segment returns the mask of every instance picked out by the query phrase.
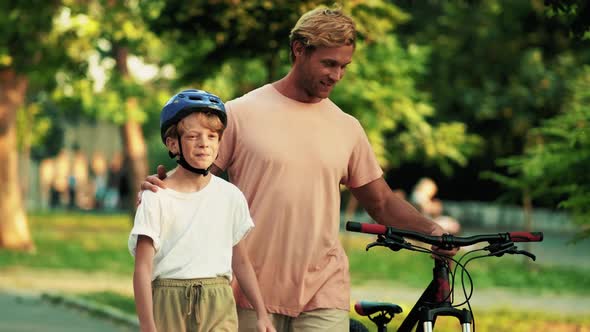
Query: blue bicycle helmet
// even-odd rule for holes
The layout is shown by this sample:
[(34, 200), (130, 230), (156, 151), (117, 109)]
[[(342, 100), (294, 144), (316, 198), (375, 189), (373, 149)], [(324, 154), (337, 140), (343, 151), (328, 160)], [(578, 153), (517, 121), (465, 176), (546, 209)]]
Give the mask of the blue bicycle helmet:
[[(223, 103), (219, 97), (203, 90), (190, 89), (184, 90), (170, 98), (163, 108), (160, 115), (160, 125), (162, 141), (166, 144), (165, 134), (169, 127), (178, 123), (181, 119), (194, 112), (211, 112), (217, 115), (225, 128), (227, 125), (227, 117), (225, 107)], [(198, 169), (190, 165), (183, 156), (181, 140), (178, 136), (179, 152), (179, 158), (176, 162), (189, 171), (206, 176), (210, 169)], [(169, 152), (170, 158), (176, 158), (175, 154)]]
[(172, 125), (176, 124), (183, 118), (189, 114), (195, 112), (212, 112), (218, 116), (225, 127), (227, 124), (227, 117), (225, 107), (223, 103), (219, 97), (203, 90), (190, 89), (188, 90), (184, 90), (170, 98), (161, 111), (160, 120), (161, 137), (163, 142), (165, 143), (165, 134), (167, 129)]

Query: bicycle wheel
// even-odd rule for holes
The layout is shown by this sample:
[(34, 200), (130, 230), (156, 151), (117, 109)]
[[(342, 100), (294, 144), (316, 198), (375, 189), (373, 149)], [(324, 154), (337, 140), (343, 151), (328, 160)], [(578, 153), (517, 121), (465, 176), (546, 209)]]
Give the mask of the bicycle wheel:
[(350, 321), (350, 325), (349, 332), (369, 332), (368, 328), (366, 327), (359, 321), (351, 318)]

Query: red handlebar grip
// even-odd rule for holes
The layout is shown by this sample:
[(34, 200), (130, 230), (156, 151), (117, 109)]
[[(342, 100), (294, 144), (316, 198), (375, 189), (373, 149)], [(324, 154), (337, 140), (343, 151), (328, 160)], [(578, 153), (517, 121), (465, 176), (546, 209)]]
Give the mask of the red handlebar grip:
[(379, 224), (375, 224), (361, 223), (361, 232), (366, 233), (379, 235), (388, 233), (387, 232), (387, 227), (383, 225)]
[(379, 235), (388, 233), (387, 232), (387, 227), (383, 225), (377, 224), (376, 224), (353, 222), (350, 221), (346, 223), (346, 230), (356, 232), (366, 233), (371, 234), (375, 234)]
[(541, 232), (510, 232), (509, 234), (512, 241), (515, 242), (541, 242), (543, 239), (543, 233)]

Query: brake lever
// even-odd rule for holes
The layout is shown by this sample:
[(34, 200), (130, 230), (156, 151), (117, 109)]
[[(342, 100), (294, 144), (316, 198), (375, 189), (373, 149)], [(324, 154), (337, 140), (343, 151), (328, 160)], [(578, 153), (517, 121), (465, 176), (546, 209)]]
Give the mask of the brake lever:
[(506, 243), (498, 243), (492, 244), (483, 248), (485, 250), (490, 251), (489, 256), (495, 256), (500, 257), (504, 255), (506, 253), (514, 253), (517, 248), (516, 247), (513, 242), (508, 242)]
[(367, 251), (371, 248), (377, 246), (385, 246), (384, 244), (380, 243), (379, 243), (376, 241), (371, 243), (366, 246), (366, 251)]
[(536, 261), (536, 256), (533, 254), (525, 250), (515, 250), (515, 254), (521, 254), (526, 256), (530, 258), (534, 261)]
[(489, 251), (491, 256), (495, 256), (500, 257), (506, 254), (519, 254), (524, 255), (530, 258), (534, 261), (536, 260), (536, 256), (533, 254), (525, 250), (520, 250), (511, 242), (507, 242), (509, 243), (493, 244), (488, 246), (484, 248), (484, 249)]
[(377, 241), (371, 243), (366, 246), (366, 251), (367, 251), (371, 248), (377, 246), (383, 246), (388, 248), (393, 251), (398, 251), (405, 248), (406, 250), (409, 246), (409, 244), (400, 237), (401, 241), (399, 240), (395, 240), (379, 235), (377, 239)]

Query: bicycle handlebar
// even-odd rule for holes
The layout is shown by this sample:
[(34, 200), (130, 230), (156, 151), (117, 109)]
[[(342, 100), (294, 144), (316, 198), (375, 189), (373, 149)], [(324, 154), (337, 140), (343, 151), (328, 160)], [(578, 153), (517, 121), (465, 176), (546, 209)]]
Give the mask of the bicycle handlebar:
[(539, 242), (543, 240), (543, 232), (512, 232), (462, 237), (447, 234), (440, 236), (431, 236), (416, 232), (402, 230), (389, 226), (379, 224), (363, 223), (348, 221), (346, 224), (346, 230), (348, 231), (380, 235), (391, 238), (407, 237), (425, 243), (445, 248), (454, 247), (460, 247), (467, 246), (482, 242), (496, 243), (519, 242)]

